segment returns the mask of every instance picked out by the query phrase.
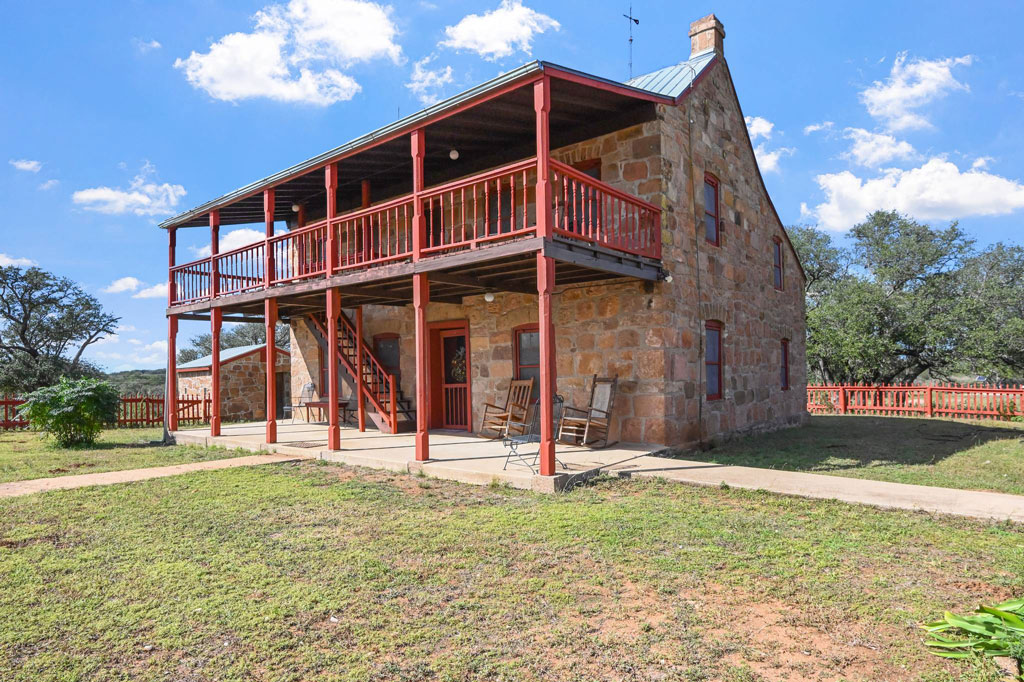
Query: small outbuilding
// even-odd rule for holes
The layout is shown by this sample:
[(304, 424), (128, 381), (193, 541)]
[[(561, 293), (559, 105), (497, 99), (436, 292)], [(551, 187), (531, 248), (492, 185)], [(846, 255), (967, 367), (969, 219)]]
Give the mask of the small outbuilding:
[[(266, 347), (260, 344), (224, 349), (220, 351), (220, 400), (222, 419), (226, 421), (266, 420)], [(211, 354), (189, 362), (177, 364), (177, 396), (207, 396), (212, 394)], [(275, 371), (277, 418), (283, 418), (285, 406), (290, 404), (290, 353), (285, 349), (277, 348)]]

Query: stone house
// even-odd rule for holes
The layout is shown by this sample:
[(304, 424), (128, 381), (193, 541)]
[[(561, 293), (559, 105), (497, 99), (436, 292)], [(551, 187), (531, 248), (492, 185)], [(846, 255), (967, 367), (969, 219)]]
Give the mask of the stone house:
[[(724, 438), (800, 424), (806, 419), (803, 270), (764, 186), (724, 53), (724, 26), (712, 15), (690, 24), (691, 54), (681, 63), (620, 83), (536, 61), (311, 160), (164, 222), (174, 245), (174, 229), (210, 224), (214, 236), (229, 210), (232, 224), (265, 220), (268, 238), (250, 248), (252, 263), (274, 263), (255, 279), (242, 251), (172, 267), (169, 316), (209, 314), (215, 335), (224, 314), (288, 320), (291, 330), (291, 392), (311, 383), (325, 403), (355, 406), (360, 425), (392, 432), (416, 428), (417, 459), (429, 458), (429, 429), (477, 429), (484, 402), (500, 402), (513, 378), (534, 377), (541, 414), (541, 473), (553, 473), (554, 459), (550, 406), (556, 392), (570, 405), (585, 406), (593, 375), (619, 378), (609, 437), (626, 443), (689, 447)], [(329, 447), (337, 447), (338, 414), (329, 409)], [(284, 220), (291, 232), (274, 237), (273, 223)], [(209, 297), (211, 270), (220, 289)], [(277, 434), (268, 422), (268, 443)]]
[[(221, 350), (220, 355), (220, 401), (222, 418), (226, 421), (239, 422), (266, 419), (266, 349), (264, 345), (250, 345)], [(208, 355), (195, 360), (177, 365), (177, 396), (204, 397), (212, 395), (212, 356)], [(275, 380), (279, 386), (277, 416), (281, 419), (284, 415), (283, 407), (290, 404), (290, 356), (287, 350), (278, 347), (275, 371)]]

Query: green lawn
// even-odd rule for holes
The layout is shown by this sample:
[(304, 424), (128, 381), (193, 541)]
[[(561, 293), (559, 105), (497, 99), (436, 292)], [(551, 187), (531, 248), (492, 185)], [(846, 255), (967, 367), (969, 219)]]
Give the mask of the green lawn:
[(120, 429), (104, 431), (94, 446), (66, 449), (58, 447), (38, 433), (19, 431), (0, 431), (0, 483), (14, 481), (75, 474), (93, 473), (195, 462), (252, 454), (248, 452), (190, 446), (166, 446), (161, 443), (163, 432), (160, 428)]
[(766, 468), (820, 473), (860, 478), (963, 489), (988, 490), (1024, 495), (1024, 423), (854, 416), (812, 416), (808, 425), (734, 441), (710, 450), (681, 452), (678, 456), (685, 459)]
[(55, 492), (0, 500), (0, 672), (1, 680), (573, 680), (995, 680), (970, 664), (947, 662), (925, 654), (916, 622), (1024, 592), (1024, 538), (1019, 527), (725, 489), (696, 488), (659, 481), (604, 481), (560, 496), (487, 488), (309, 462), (206, 472), (129, 484)]

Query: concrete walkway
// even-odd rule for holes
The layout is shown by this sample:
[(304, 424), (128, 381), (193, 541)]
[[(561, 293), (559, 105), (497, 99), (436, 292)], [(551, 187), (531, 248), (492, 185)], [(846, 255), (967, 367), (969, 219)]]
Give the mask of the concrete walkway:
[(992, 492), (953, 489), (929, 486), (896, 483), (818, 474), (784, 471), (647, 456), (643, 456), (622, 461), (606, 463), (605, 472), (624, 477), (657, 477), (694, 485), (713, 486), (727, 485), (734, 488), (763, 491), (810, 498), (836, 500), (890, 509), (921, 511), (990, 520), (1024, 522), (1024, 496)]
[(174, 465), (127, 470), (16, 481), (0, 484), (0, 498), (19, 496), (42, 492), (91, 486), (130, 482), (177, 475), (198, 471), (205, 471), (292, 461), (304, 458), (295, 455), (265, 454)]

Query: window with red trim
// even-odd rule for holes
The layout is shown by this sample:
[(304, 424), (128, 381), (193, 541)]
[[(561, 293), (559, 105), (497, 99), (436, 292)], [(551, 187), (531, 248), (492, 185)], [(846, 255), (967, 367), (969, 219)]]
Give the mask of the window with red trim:
[(781, 386), (782, 390), (789, 390), (790, 386), (789, 365), (789, 339), (781, 339), (781, 359), (780, 372)]
[(723, 327), (721, 323), (716, 321), (706, 321), (705, 356), (706, 380), (706, 396), (708, 400), (722, 399), (722, 391), (723, 376), (722, 335)]
[(783, 269), (783, 263), (782, 244), (780, 238), (775, 238), (773, 242), (773, 279), (774, 287), (778, 290), (783, 290), (784, 286)]
[(539, 397), (540, 379), (540, 365), (539, 326), (535, 324), (527, 324), (515, 328), (513, 335), (514, 373), (515, 379), (534, 379), (531, 400), (535, 400)]
[(705, 175), (704, 186), (705, 232), (706, 241), (716, 246), (720, 245), (719, 185), (719, 183), (717, 179), (710, 175)]

